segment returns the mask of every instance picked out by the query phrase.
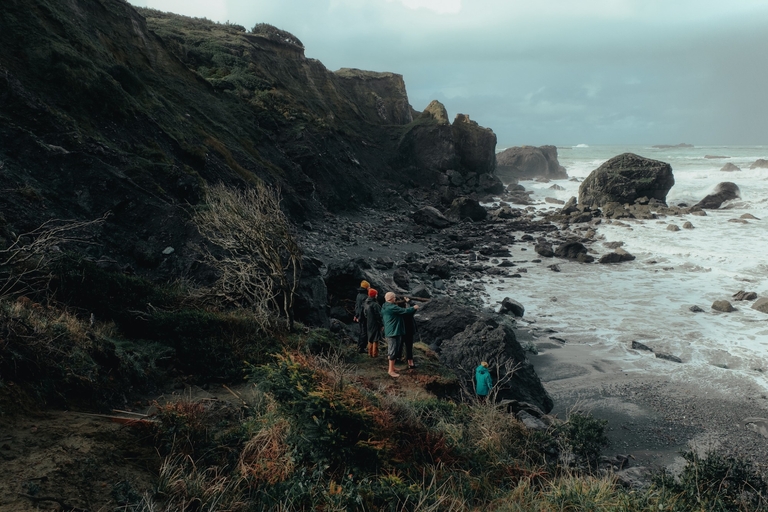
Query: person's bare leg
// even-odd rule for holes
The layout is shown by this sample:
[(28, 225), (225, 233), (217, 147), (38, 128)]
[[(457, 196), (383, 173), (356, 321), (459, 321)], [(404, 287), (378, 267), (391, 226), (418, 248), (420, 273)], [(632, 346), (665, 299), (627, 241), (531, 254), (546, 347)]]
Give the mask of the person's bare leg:
[(395, 362), (393, 359), (389, 359), (389, 367), (388, 372), (391, 377), (397, 377), (401, 376), (395, 371)]

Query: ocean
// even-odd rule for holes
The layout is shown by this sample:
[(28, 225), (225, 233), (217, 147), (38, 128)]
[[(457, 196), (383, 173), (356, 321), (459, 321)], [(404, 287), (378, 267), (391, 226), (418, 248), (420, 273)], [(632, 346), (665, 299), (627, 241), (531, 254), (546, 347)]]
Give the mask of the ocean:
[[(602, 244), (613, 241), (624, 242), (623, 248), (637, 258), (633, 261), (616, 264), (584, 264), (555, 258), (538, 263), (530, 262), (539, 256), (523, 244), (511, 246), (512, 260), (527, 271), (518, 279), (489, 282), (486, 286), (488, 304), (493, 306), (507, 296), (525, 305), (524, 325), (534, 326), (542, 339), (551, 336), (573, 343), (591, 345), (601, 357), (616, 361), (624, 372), (662, 372), (680, 380), (705, 382), (726, 389), (733, 383), (746, 378), (768, 391), (768, 314), (751, 309), (752, 301), (735, 301), (732, 296), (742, 290), (768, 297), (768, 169), (748, 169), (759, 158), (768, 159), (768, 146), (750, 147), (722, 146), (658, 148), (647, 146), (580, 146), (558, 148), (558, 158), (570, 177), (579, 181), (558, 180), (547, 183), (528, 181), (520, 182), (529, 191), (538, 214), (561, 208), (544, 201), (547, 196), (565, 201), (578, 194), (579, 182), (610, 157), (629, 152), (671, 164), (676, 183), (667, 196), (667, 204), (694, 204), (713, 190), (718, 183), (728, 181), (738, 184), (742, 197), (702, 216), (663, 217), (652, 220), (622, 220), (623, 225), (601, 223), (597, 228), (598, 241), (591, 246), (600, 255), (613, 251)], [(631, 349), (632, 340), (640, 342), (658, 352), (680, 357), (682, 365), (655, 358), (653, 353)], [(737, 310), (728, 314), (710, 309), (715, 300), (729, 300)], [(667, 224), (683, 225), (688, 220), (695, 228), (668, 231)], [(720, 169), (729, 161), (742, 171), (725, 172)], [(562, 272), (554, 272), (546, 266), (556, 262)], [(695, 304), (705, 311), (696, 313), (689, 310)], [(742, 214), (750, 214), (757, 219), (741, 219)], [(556, 184), (565, 190), (551, 189)]]

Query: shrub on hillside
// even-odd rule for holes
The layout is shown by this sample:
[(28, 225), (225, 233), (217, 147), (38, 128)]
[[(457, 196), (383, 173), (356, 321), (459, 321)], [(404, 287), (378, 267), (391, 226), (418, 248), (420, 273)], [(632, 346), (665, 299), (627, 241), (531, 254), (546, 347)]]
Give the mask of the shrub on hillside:
[(679, 510), (738, 511), (768, 511), (768, 484), (762, 475), (746, 461), (714, 453), (709, 453), (703, 457), (692, 451), (685, 451), (681, 453), (687, 464), (679, 475), (672, 475), (668, 470), (663, 470), (654, 476), (654, 483), (657, 487), (674, 496), (680, 505)]

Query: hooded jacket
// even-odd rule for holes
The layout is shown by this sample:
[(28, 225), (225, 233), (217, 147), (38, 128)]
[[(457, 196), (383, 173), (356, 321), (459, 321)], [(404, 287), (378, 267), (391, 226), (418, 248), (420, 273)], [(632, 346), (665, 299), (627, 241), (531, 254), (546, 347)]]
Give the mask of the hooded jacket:
[(405, 325), (403, 315), (413, 313), (416, 311), (414, 307), (403, 308), (393, 303), (385, 302), (381, 309), (384, 326), (384, 333), (385, 337), (401, 336), (405, 334)]
[(488, 395), (493, 386), (492, 378), (489, 371), (486, 367), (482, 365), (478, 365), (475, 371), (476, 391), (476, 395), (484, 397)]

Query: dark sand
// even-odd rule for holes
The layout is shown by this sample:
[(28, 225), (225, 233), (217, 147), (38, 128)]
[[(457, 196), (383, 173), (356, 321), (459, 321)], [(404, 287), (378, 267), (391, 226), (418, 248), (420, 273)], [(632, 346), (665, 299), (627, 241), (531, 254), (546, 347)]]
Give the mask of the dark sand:
[(768, 469), (768, 432), (760, 421), (743, 422), (748, 418), (768, 418), (768, 396), (753, 383), (734, 374), (723, 392), (722, 384), (677, 377), (678, 363), (650, 359), (644, 368), (611, 356), (616, 352), (602, 347), (535, 340), (540, 354), (529, 356), (537, 373), (555, 402), (554, 414), (564, 420), (571, 411), (589, 412), (595, 417), (608, 420), (607, 433), (612, 444), (603, 452), (609, 456), (619, 454), (633, 456), (632, 466), (667, 467), (673, 470), (683, 464), (679, 451), (693, 448), (701, 454), (715, 450), (723, 454), (744, 457), (763, 470)]

